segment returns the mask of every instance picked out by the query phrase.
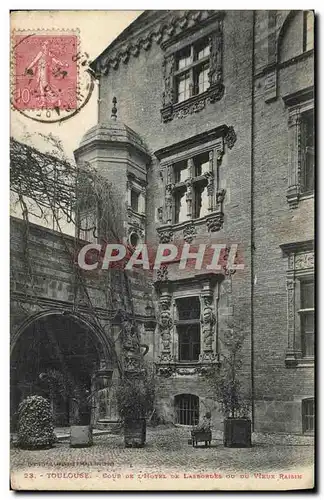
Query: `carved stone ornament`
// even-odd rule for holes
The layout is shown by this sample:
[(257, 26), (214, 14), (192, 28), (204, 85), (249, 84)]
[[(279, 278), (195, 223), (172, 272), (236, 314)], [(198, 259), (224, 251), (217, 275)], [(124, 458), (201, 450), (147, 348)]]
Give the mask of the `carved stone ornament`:
[(164, 116), (162, 114), (163, 121), (169, 121), (173, 119), (174, 118), (183, 118), (187, 116), (198, 112), (205, 108), (206, 103), (206, 99), (205, 97), (201, 97), (201, 98), (193, 102), (189, 102), (181, 107), (180, 109), (176, 110), (175, 110), (169, 115), (169, 119), (168, 120), (164, 120)]
[(162, 265), (157, 271), (157, 277), (156, 281), (161, 282), (167, 282), (168, 280), (168, 267), (164, 265)]
[(132, 353), (139, 352), (139, 340), (137, 331), (136, 326), (131, 323), (131, 322), (127, 320), (123, 322), (122, 329), (123, 327), (122, 343), (123, 351), (128, 353)]
[(207, 295), (203, 297), (202, 327), (203, 339), (203, 351), (212, 351), (213, 333), (213, 327), (216, 320), (215, 315), (212, 304), (212, 299), (213, 301), (212, 295)]
[[(173, 198), (174, 184), (172, 183), (167, 183), (165, 187), (165, 201), (166, 221), (168, 223), (170, 223), (172, 219), (172, 210)], [(168, 174), (167, 173), (169, 179), (169, 173)], [(168, 173), (170, 169), (168, 169)]]
[(223, 202), (225, 198), (226, 190), (224, 189), (222, 189), (216, 192), (216, 203), (219, 204), (223, 203)]
[(205, 376), (211, 374), (215, 367), (215, 366), (218, 362), (217, 356), (216, 355), (212, 355), (214, 356), (213, 359), (208, 360), (210, 359), (203, 360), (207, 362), (206, 363), (202, 363), (197, 366), (197, 373), (201, 376)]
[(191, 375), (195, 375), (197, 372), (197, 367), (185, 367), (177, 366), (176, 368), (176, 372), (178, 375), (182, 375), (186, 376)]
[(207, 221), (207, 225), (208, 231), (213, 232), (219, 231), (222, 227), (224, 222), (224, 214), (221, 212), (217, 212), (208, 217)]
[(158, 365), (157, 368), (157, 374), (160, 376), (165, 377), (169, 377), (173, 375), (175, 370), (175, 367), (171, 365), (167, 365), (163, 366), (164, 365)]
[(175, 54), (172, 54), (164, 58), (163, 67), (164, 88), (163, 97), (163, 107), (170, 105), (172, 105), (174, 98), (173, 75), (175, 68)]
[(173, 363), (174, 361), (173, 356), (168, 352), (162, 352), (159, 357), (159, 362), (164, 363)]
[(314, 252), (308, 252), (310, 253), (297, 254), (295, 257), (295, 268), (296, 270), (303, 269), (314, 268)]
[(218, 359), (217, 355), (211, 350), (201, 353), (199, 357), (199, 361), (202, 363), (213, 363), (217, 361)]
[(234, 129), (233, 126), (229, 126), (226, 134), (224, 138), (224, 140), (230, 150), (231, 149), (234, 147), (237, 137)]
[(221, 83), (222, 77), (222, 34), (220, 22), (216, 31), (212, 33), (209, 39), (210, 51), (209, 71), (208, 76), (209, 82), (211, 87), (215, 86)]
[(167, 357), (171, 356), (171, 331), (173, 324), (172, 317), (170, 309), (171, 305), (171, 295), (166, 292), (162, 292), (159, 302), (160, 307), (159, 322), (159, 326), (161, 338), (162, 351), (161, 356), (165, 356)]
[(159, 238), (159, 242), (163, 244), (169, 243), (172, 241), (173, 237), (173, 232), (171, 229), (167, 228), (167, 229), (160, 230), (162, 229), (158, 229)]
[(172, 120), (174, 118), (184, 118), (189, 115), (199, 112), (205, 108), (207, 102), (213, 103), (219, 100), (223, 97), (224, 93), (224, 88), (223, 84), (218, 84), (211, 87), (203, 94), (199, 96), (195, 96), (188, 100), (180, 104), (173, 105), (169, 104), (161, 109), (161, 114), (163, 122), (167, 122)]
[(163, 207), (161, 206), (162, 207), (158, 207), (157, 212), (158, 220), (161, 222), (163, 222)]
[(196, 229), (194, 225), (195, 224), (190, 224), (183, 229), (183, 236), (185, 242), (190, 243), (193, 241), (194, 237), (196, 234)]

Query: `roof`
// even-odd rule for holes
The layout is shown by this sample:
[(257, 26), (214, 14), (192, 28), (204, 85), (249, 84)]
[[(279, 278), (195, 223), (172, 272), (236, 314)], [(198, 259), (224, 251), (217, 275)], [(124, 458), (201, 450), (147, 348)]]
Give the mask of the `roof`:
[(90, 66), (94, 71), (98, 61), (100, 60), (109, 53), (113, 51), (116, 47), (120, 45), (133, 35), (140, 32), (142, 27), (146, 30), (149, 24), (154, 23), (154, 17), (156, 22), (159, 22), (160, 18), (164, 15), (169, 13), (171, 11), (163, 10), (159, 11), (153, 10), (146, 10), (141, 14), (128, 26), (95, 58), (92, 62)]

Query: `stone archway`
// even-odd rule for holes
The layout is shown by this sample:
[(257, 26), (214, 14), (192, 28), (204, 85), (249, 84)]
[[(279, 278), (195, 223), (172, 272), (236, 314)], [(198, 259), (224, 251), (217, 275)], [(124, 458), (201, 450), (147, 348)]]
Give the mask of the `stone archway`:
[[(64, 426), (69, 425), (73, 408), (70, 396), (65, 388), (68, 381), (81, 391), (94, 391), (102, 381), (103, 372), (107, 379), (107, 366), (112, 368), (108, 353), (108, 349), (104, 341), (95, 330), (91, 324), (81, 317), (68, 313), (64, 314), (55, 312), (43, 312), (30, 318), (19, 328), (14, 337), (11, 354), (11, 423), (15, 428), (16, 420), (16, 414), (20, 401), (29, 395), (38, 394), (51, 398), (55, 426)], [(50, 393), (46, 381), (49, 372), (58, 378), (61, 389)], [(100, 411), (105, 415), (105, 407), (96, 412), (100, 402), (100, 395), (97, 398), (95, 407), (92, 411), (95, 420), (100, 417)]]

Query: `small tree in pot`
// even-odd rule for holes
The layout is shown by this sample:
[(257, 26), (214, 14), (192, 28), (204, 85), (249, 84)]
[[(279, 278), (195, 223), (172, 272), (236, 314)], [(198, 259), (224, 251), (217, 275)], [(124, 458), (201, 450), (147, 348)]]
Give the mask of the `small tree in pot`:
[(246, 395), (243, 391), (242, 383), (240, 379), (240, 372), (242, 364), (241, 351), (245, 336), (243, 326), (232, 323), (224, 335), (223, 344), (226, 350), (226, 354), (222, 354), (220, 367), (215, 368), (206, 376), (211, 380), (217, 402), (220, 404), (224, 417), (224, 447), (251, 447), (251, 421), (249, 417), (250, 407), (250, 397)]
[(153, 409), (154, 401), (154, 381), (147, 369), (143, 369), (140, 373), (134, 374), (132, 376), (125, 374), (123, 378), (119, 381), (116, 395), (119, 415), (123, 421), (124, 427), (124, 441), (126, 447), (143, 447), (146, 441), (146, 419)]

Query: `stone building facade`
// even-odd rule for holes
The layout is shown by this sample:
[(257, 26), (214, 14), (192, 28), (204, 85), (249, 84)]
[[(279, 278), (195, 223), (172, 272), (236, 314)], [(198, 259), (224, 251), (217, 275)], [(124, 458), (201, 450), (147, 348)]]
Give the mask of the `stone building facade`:
[[(180, 424), (193, 424), (200, 412), (211, 410), (216, 427), (222, 419), (207, 382), (201, 375), (206, 366), (219, 363), (223, 334), (231, 317), (241, 322), (246, 332), (243, 348), (242, 380), (252, 399), (252, 417), (255, 431), (311, 432), (314, 428), (314, 153), (314, 15), (310, 11), (266, 11), (147, 11), (137, 18), (91, 65), (99, 81), (99, 122), (82, 140), (76, 155), (77, 161), (93, 161), (117, 188), (124, 210), (125, 237), (129, 243), (144, 241), (153, 246), (160, 242), (237, 244), (244, 258), (244, 268), (232, 276), (191, 269), (180, 272), (177, 263), (169, 265), (163, 276), (153, 278), (157, 327), (145, 334), (157, 375), (157, 408), (164, 418)], [(116, 97), (118, 113), (111, 118), (111, 103)]]
[[(156, 274), (133, 272), (133, 304), (142, 343), (149, 346), (148, 357), (156, 368), (156, 411), (162, 420), (192, 426), (205, 411), (211, 410), (215, 428), (221, 428), (222, 416), (211, 386), (203, 375), (211, 367), (221, 364), (224, 334), (232, 322), (239, 324), (245, 335), (240, 374), (245, 392), (251, 399), (251, 417), (255, 431), (310, 433), (314, 430), (314, 38), (314, 17), (312, 11), (146, 11), (118, 36), (91, 65), (99, 84), (99, 121), (83, 137), (75, 154), (76, 162), (92, 164), (112, 185), (125, 243), (134, 246), (144, 241), (153, 249), (160, 243), (190, 244), (192, 251), (200, 244), (237, 245), (237, 254), (245, 265), (232, 274), (222, 269), (216, 272), (189, 266), (182, 270), (176, 260)], [(107, 402), (99, 419), (109, 415)], [(91, 241), (90, 235), (84, 234), (82, 239)]]

